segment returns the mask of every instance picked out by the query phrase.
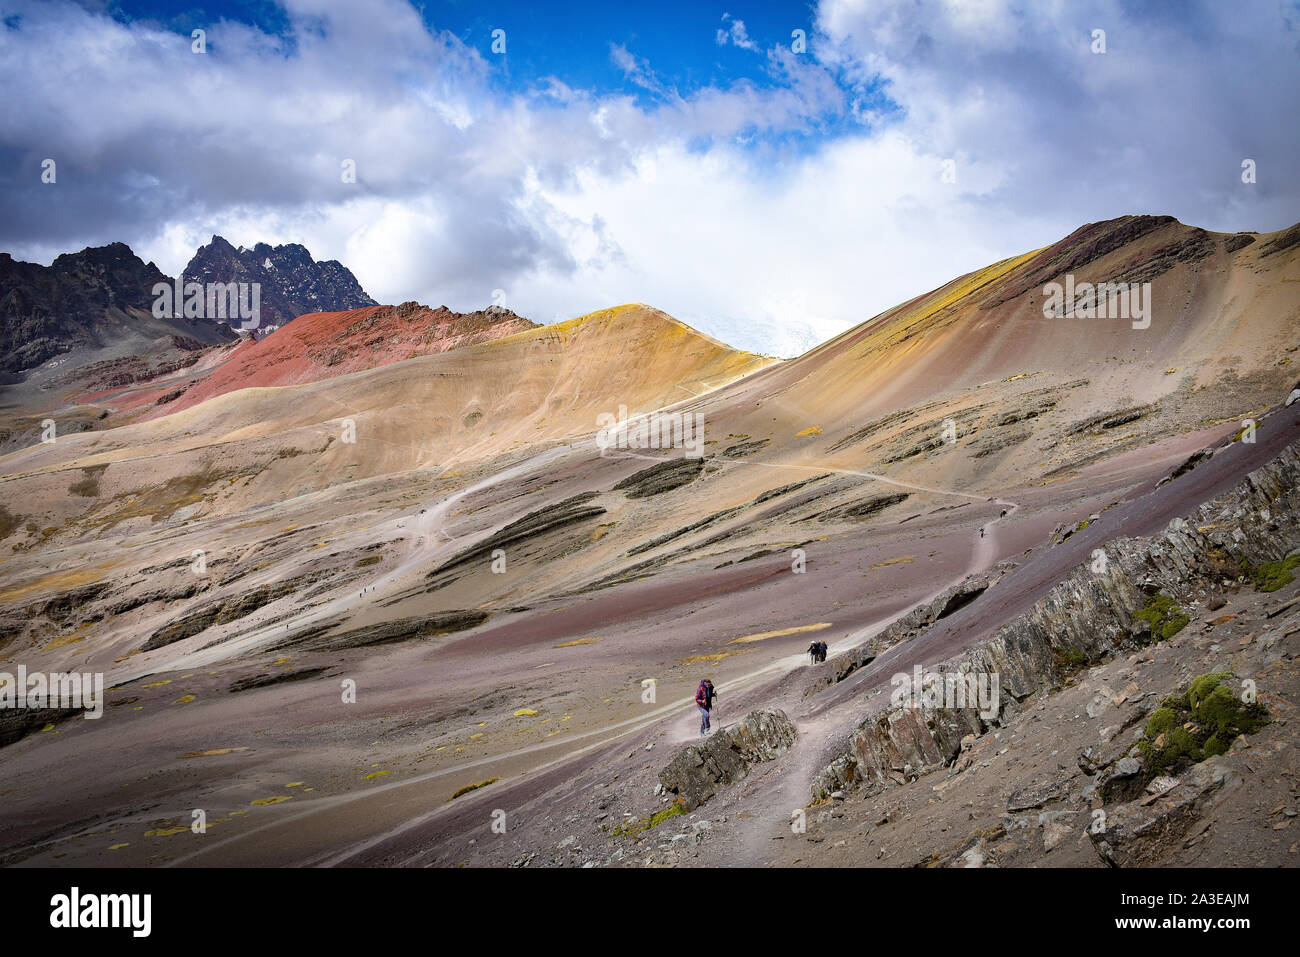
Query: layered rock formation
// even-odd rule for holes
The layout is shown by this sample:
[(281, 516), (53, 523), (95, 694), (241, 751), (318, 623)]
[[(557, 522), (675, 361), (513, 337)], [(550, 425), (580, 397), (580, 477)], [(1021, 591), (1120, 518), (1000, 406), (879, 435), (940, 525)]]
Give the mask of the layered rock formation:
[(957, 584), (945, 589), (933, 599), (919, 605), (892, 623), (871, 639), (832, 658), (805, 690), (804, 697), (808, 697), (844, 679), (872, 662), (886, 649), (914, 637), (931, 624), (950, 615), (983, 595), (1006, 569), (1006, 563), (1000, 563), (993, 571), (972, 575)]
[(795, 744), (796, 732), (794, 726), (782, 710), (758, 710), (750, 713), (739, 723), (719, 732), (702, 744), (685, 747), (659, 774), (659, 781), (667, 791), (679, 796), (688, 812), (705, 802), (722, 788), (735, 783), (746, 777), (752, 764), (774, 760)]
[(1157, 594), (1189, 601), (1201, 587), (1240, 576), (1243, 562), (1256, 563), (1280, 560), (1300, 541), (1299, 443), (1292, 443), (1274, 462), (1252, 472), (1229, 492), (1203, 504), (1194, 514), (1172, 521), (1162, 534), (1148, 539), (1117, 539), (1105, 546), (1105, 559), (1078, 566), (1029, 611), (1002, 627), (994, 637), (937, 666), (934, 671), (965, 676), (996, 676), (1002, 693), (999, 714), (985, 719), (975, 707), (950, 708), (904, 705), (865, 718), (852, 733), (844, 752), (817, 775), (810, 786), (815, 801), (834, 791), (858, 788), (873, 790), (950, 764), (959, 754), (964, 736), (981, 734), (1006, 722), (1022, 701), (1039, 690), (1057, 685), (1082, 664), (1104, 661), (1123, 649), (1156, 640), (1149, 623), (1138, 616)]

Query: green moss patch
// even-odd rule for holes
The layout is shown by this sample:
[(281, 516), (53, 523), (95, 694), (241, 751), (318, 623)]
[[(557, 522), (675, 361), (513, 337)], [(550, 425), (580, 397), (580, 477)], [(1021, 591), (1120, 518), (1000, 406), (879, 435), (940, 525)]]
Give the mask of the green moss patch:
[(616, 826), (613, 832), (615, 836), (624, 836), (637, 834), (654, 828), (667, 819), (685, 814), (684, 804), (680, 800), (656, 812), (647, 819), (633, 822), (629, 824)]
[(1234, 676), (1226, 671), (1202, 675), (1194, 679), (1183, 694), (1168, 698), (1149, 716), (1144, 736), (1137, 744), (1144, 757), (1143, 783), (1163, 774), (1177, 774), (1206, 758), (1226, 752), (1237, 735), (1255, 733), (1268, 722), (1268, 709), (1256, 702), (1245, 703), (1225, 682)]
[(1300, 565), (1300, 553), (1279, 561), (1269, 562), (1254, 565), (1247, 560), (1242, 560), (1242, 568), (1257, 592), (1273, 592), (1294, 581), (1293, 571)]
[(1136, 613), (1135, 617), (1139, 620), (1147, 622), (1150, 626), (1153, 640), (1157, 641), (1170, 639), (1189, 623), (1189, 618), (1174, 602), (1169, 596), (1158, 593), (1149, 598), (1143, 608)]

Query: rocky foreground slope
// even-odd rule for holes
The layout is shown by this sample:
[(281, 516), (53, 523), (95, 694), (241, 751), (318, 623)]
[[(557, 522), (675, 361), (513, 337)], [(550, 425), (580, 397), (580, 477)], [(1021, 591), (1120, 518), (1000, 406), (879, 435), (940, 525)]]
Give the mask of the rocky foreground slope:
[[(871, 643), (866, 660), (852, 648), (800, 681), (767, 688), (768, 705), (729, 724), (708, 740), (657, 758), (660, 740), (601, 756), (603, 769), (538, 798), (559, 803), (545, 824), (526, 807), (516, 811), (529, 821), (513, 839), (459, 849), (454, 838), (423, 859), (526, 866), (705, 865), (709, 864), (936, 866), (1095, 866), (1224, 865), (1295, 866), (1297, 847), (1291, 828), (1300, 804), (1300, 758), (1293, 711), (1300, 696), (1300, 585), (1291, 574), (1300, 563), (1300, 425), (1290, 416), (1269, 422), (1292, 436), (1278, 457), (1150, 537), (1113, 537), (1031, 607), (961, 654), (925, 665), (926, 675), (998, 677), (1002, 691), (996, 714), (921, 698), (915, 706), (890, 706), (891, 666), (877, 667), (874, 683), (865, 671), (919, 641), (947, 605), (973, 593), (982, 602), (998, 601), (999, 576), (977, 576), (973, 585), (955, 588)], [(842, 725), (845, 711), (866, 711), (847, 737), (827, 736), (828, 714), (816, 707), (817, 697), (851, 674), (861, 685), (831, 711)]]
[[(1230, 490), (1150, 539), (1115, 539), (993, 638), (926, 670), (960, 680), (997, 676), (1003, 691), (996, 715), (977, 707), (937, 707), (923, 700), (871, 714), (850, 734), (845, 753), (812, 778), (810, 809), (832, 809), (814, 814), (813, 843), (890, 824), (889, 836), (936, 848), (913, 863), (1030, 863), (1040, 835), (1042, 856), (1069, 839), (1085, 835), (1102, 862), (1117, 866), (1168, 864), (1204, 857), (1185, 853), (1204, 841), (1215, 820), (1254, 818), (1229, 841), (1237, 863), (1294, 863), (1295, 843), (1269, 831), (1286, 831), (1296, 814), (1300, 785), (1293, 712), (1300, 681), (1300, 598), (1286, 568), (1300, 562), (1300, 441)], [(1210, 689), (1222, 684), (1224, 709), (1232, 715), (1255, 708), (1274, 728), (1262, 739), (1223, 720), (1218, 743), (1176, 752), (1173, 731), (1157, 714), (1199, 682)], [(931, 824), (898, 825), (925, 780), (938, 803), (977, 807), (975, 766), (990, 770), (998, 764), (1005, 812), (990, 828), (971, 827), (966, 841), (935, 842)], [(836, 810), (857, 790), (878, 816), (874, 822)], [(1064, 725), (1078, 721), (1096, 737), (1070, 735), (1086, 743), (1069, 749)], [(1188, 729), (1219, 717), (1187, 713)], [(1281, 787), (1254, 778), (1268, 764)], [(1265, 811), (1257, 802), (1261, 792), (1282, 803)], [(893, 792), (916, 782), (907, 800)]]

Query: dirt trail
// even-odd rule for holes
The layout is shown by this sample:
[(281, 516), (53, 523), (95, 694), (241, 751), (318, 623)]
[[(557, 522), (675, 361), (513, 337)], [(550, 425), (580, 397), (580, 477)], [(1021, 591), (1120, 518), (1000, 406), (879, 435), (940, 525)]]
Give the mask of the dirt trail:
[[(190, 863), (205, 859), (220, 848), (222, 863), (263, 863), (273, 847), (277, 863), (347, 864), (362, 861), (401, 835), (411, 835), (447, 815), (468, 813), (480, 800), (472, 795), (453, 804), (439, 805), (439, 780), (469, 769), (511, 769), (493, 791), (499, 801), (511, 792), (526, 795), (548, 775), (566, 775), (595, 753), (632, 734), (657, 725), (670, 724), (674, 739), (682, 725), (692, 725), (695, 711), (689, 698), (680, 698), (637, 717), (586, 732), (553, 744), (544, 743), (481, 758), (360, 792), (313, 800), (276, 814), (278, 818), (250, 831), (207, 846), (172, 863)], [(816, 770), (830, 737), (861, 716), (822, 709), (823, 713), (794, 714), (802, 740), (788, 762), (782, 762), (778, 777), (764, 781), (772, 787), (773, 799), (761, 802), (762, 812), (744, 820), (742, 850), (746, 860), (759, 863), (775, 828), (789, 828), (788, 813), (805, 803), (807, 782)], [(770, 700), (769, 693), (779, 679), (804, 665), (803, 654), (786, 655), (720, 685), (721, 703), (729, 717), (738, 718), (758, 704), (796, 709), (797, 702)], [(433, 535), (444, 528), (451, 509), (469, 495), (548, 461), (565, 450), (555, 447), (457, 493), (430, 509), (419, 524), (424, 538), (403, 563), (401, 573), (444, 549)], [(998, 556), (1000, 516), (987, 522), (983, 538), (974, 529), (969, 571), (986, 569)], [(860, 643), (889, 622), (881, 621), (865, 626), (835, 644), (837, 651)], [(932, 492), (988, 501), (971, 493), (926, 489)], [(1017, 504), (995, 498), (1011, 514)], [(400, 576), (396, 570), (383, 577), (392, 583)]]
[[(668, 740), (680, 745), (698, 738), (698, 719), (692, 698), (685, 697), (660, 706), (646, 714), (551, 743), (541, 743), (444, 768), (356, 793), (314, 799), (255, 829), (212, 843), (167, 865), (193, 863), (221, 849), (224, 864), (253, 838), (252, 857), (258, 858), (262, 846), (274, 845), (283, 862), (329, 866), (346, 864), (407, 831), (422, 827), (453, 810), (463, 811), (470, 802), (442, 806), (430, 799), (440, 779), (472, 769), (498, 770), (505, 783), (517, 783), (562, 766), (635, 733), (657, 725), (668, 724)], [(779, 799), (760, 815), (745, 822), (746, 841), (756, 860), (785, 803), (801, 808), (806, 783), (816, 769), (821, 747), (844, 723), (828, 714), (796, 722), (802, 740), (797, 759), (782, 771)], [(450, 496), (418, 517), (424, 544), (417, 543), (403, 563), (367, 587), (381, 588), (393, 584), (419, 562), (423, 568), (446, 549), (435, 534), (445, 529), (451, 509), (468, 496), (544, 464), (567, 449), (553, 448)], [(763, 690), (805, 665), (803, 653), (785, 655), (718, 686), (721, 706), (713, 724), (716, 732), (725, 726), (720, 709), (735, 720), (763, 702)], [(872, 623), (831, 644), (836, 653), (862, 643), (916, 606), (911, 605), (888, 617)], [(981, 569), (992, 563), (997, 538), (973, 534), (971, 569)], [(315, 851), (322, 830), (349, 842), (345, 849), (323, 855)], [(264, 637), (281, 633), (269, 627), (240, 638), (239, 650), (246, 650)], [(968, 571), (916, 604), (922, 604), (965, 578)], [(924, 490), (984, 501), (987, 497), (958, 492)], [(351, 591), (340, 603), (346, 608), (361, 599)], [(193, 655), (173, 667), (197, 667)], [(544, 759), (519, 767), (519, 761), (534, 755)], [(209, 651), (232, 652), (231, 641)], [(1017, 506), (998, 500), (1010, 510)], [(788, 811), (779, 823), (788, 824)], [(511, 775), (498, 766), (515, 769)], [(359, 813), (359, 802), (369, 809)], [(397, 807), (409, 809), (393, 815)]]

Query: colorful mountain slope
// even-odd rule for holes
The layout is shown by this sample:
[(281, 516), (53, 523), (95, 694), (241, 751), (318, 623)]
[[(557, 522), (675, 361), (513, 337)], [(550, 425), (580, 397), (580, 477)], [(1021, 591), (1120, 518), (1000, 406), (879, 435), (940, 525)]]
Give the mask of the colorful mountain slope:
[(502, 338), (537, 326), (533, 323), (497, 306), (467, 314), (455, 313), (443, 306), (434, 309), (409, 301), (397, 306), (373, 306), (345, 311), (305, 315), (263, 339), (247, 341), (215, 363), (208, 363), (192, 376), (170, 376), (123, 391), (106, 390), (81, 396), (82, 402), (108, 405), (117, 411), (142, 410), (142, 418), (152, 418), (191, 407), (217, 396), (245, 388), (294, 385), (343, 375), (423, 355), (431, 355), (473, 343)]

